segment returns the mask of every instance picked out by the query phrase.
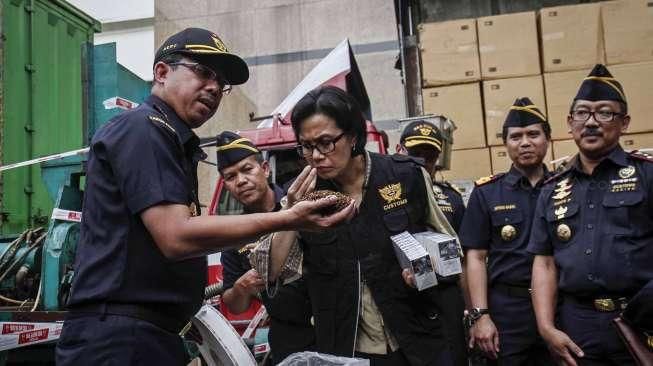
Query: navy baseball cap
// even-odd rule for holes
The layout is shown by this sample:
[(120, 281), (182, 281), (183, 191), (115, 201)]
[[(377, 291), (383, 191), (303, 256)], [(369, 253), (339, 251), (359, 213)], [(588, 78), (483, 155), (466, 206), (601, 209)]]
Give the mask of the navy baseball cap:
[(155, 54), (154, 64), (160, 61), (166, 56), (173, 54), (183, 54), (191, 56), (196, 61), (213, 69), (220, 75), (226, 79), (230, 85), (239, 85), (245, 83), (249, 77), (249, 70), (245, 61), (237, 55), (230, 53), (220, 38), (214, 33), (208, 30), (199, 28), (187, 28), (169, 37), (160, 47)]

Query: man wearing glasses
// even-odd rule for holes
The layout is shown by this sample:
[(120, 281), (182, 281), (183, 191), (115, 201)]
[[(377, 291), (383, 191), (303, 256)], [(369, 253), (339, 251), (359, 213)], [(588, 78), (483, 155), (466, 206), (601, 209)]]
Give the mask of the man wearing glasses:
[(199, 145), (199, 138), (191, 131), (206, 122), (216, 112), (222, 98), (235, 85), (245, 83), (249, 76), (248, 66), (241, 58), (229, 52), (217, 35), (204, 29), (188, 28), (170, 37), (157, 51), (153, 68), (154, 78), (151, 95), (141, 106), (117, 116), (105, 124), (92, 139), (86, 169), (86, 182), (80, 237), (74, 264), (75, 273), (66, 318), (56, 352), (57, 365), (187, 365), (187, 358), (183, 342), (178, 334), (202, 305), (207, 273), (206, 254), (253, 241), (261, 234), (280, 230), (307, 229), (313, 230), (331, 226), (352, 215), (353, 205), (326, 218), (317, 211), (335, 203), (330, 197), (314, 203), (302, 202), (285, 211), (237, 216), (199, 216), (197, 163), (206, 157)]
[(539, 331), (554, 355), (565, 365), (630, 365), (634, 363), (620, 339), (611, 321), (620, 314), (634, 294), (653, 278), (653, 161), (648, 156), (635, 152), (626, 153), (619, 144), (619, 137), (626, 132), (629, 122), (626, 97), (621, 85), (603, 65), (596, 65), (588, 77), (584, 79), (570, 109), (568, 125), (579, 150), (566, 169), (550, 179), (539, 197), (528, 250), (535, 255), (532, 274), (533, 300)]

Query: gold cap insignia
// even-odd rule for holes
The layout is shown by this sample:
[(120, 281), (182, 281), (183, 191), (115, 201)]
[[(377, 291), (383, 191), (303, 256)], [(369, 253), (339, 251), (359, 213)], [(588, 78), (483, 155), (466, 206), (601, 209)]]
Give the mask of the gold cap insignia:
[(226, 47), (224, 44), (217, 35), (212, 35), (211, 37), (215, 44), (217, 49), (222, 52), (228, 52)]
[(563, 241), (568, 241), (571, 237), (572, 234), (571, 229), (567, 224), (562, 223), (558, 225), (556, 230), (556, 234), (559, 239)]
[(501, 236), (502, 240), (507, 241), (511, 241), (516, 238), (517, 234), (517, 231), (515, 227), (511, 225), (506, 225), (501, 228)]
[(618, 174), (620, 178), (625, 179), (631, 177), (635, 172), (635, 167), (633, 166), (629, 166), (623, 168), (618, 171)]
[(395, 201), (400, 199), (402, 194), (402, 188), (400, 183), (396, 183), (394, 184), (390, 184), (378, 189), (380, 195), (387, 203), (391, 203)]
[(427, 136), (431, 134), (432, 132), (432, 128), (428, 127), (420, 127), (419, 130), (420, 134), (424, 136)]

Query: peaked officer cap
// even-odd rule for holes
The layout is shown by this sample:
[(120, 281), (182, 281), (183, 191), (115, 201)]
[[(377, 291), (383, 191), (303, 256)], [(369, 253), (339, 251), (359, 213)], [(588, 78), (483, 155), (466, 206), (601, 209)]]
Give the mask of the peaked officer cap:
[(250, 140), (230, 131), (225, 131), (217, 136), (216, 146), (217, 148), (217, 160), (218, 170), (221, 170), (238, 162), (251, 155), (261, 153)]
[(210, 67), (227, 80), (230, 85), (239, 85), (245, 83), (249, 77), (249, 70), (245, 61), (237, 55), (230, 53), (220, 38), (214, 33), (205, 29), (197, 28), (187, 28), (168, 38), (160, 47), (155, 55), (154, 64), (171, 54), (184, 54), (192, 56), (194, 60), (206, 66)]
[(400, 142), (404, 147), (408, 148), (424, 144), (430, 145), (434, 147), (439, 151), (442, 151), (443, 138), (440, 130), (433, 124), (429, 122), (420, 120), (409, 123), (404, 129), (400, 138)]
[(605, 66), (601, 64), (597, 64), (586, 78), (582, 82), (574, 101), (579, 99), (591, 101), (609, 100), (618, 101), (626, 104), (626, 97), (622, 86), (611, 74)]

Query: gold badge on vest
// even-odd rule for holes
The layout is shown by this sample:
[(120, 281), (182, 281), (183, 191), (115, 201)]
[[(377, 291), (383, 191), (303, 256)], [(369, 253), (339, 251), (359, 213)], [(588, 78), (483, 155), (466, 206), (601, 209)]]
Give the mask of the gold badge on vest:
[(507, 242), (510, 241), (514, 240), (517, 236), (517, 229), (512, 225), (507, 224), (509, 225), (505, 225), (501, 228), (501, 232), (500, 232), (502, 240)]
[(384, 211), (388, 211), (397, 207), (407, 204), (407, 199), (402, 197), (403, 192), (402, 188), (401, 183), (395, 183), (384, 186), (378, 189), (380, 195), (386, 203), (383, 207)]

